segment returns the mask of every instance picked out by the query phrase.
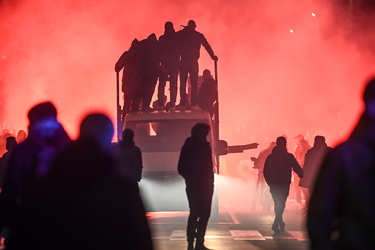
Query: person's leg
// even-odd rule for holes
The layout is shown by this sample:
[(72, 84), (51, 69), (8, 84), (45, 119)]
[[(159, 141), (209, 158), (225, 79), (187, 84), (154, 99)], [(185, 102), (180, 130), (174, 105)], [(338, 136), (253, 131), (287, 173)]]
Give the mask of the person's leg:
[(281, 186), (279, 192), (279, 204), (278, 219), (279, 227), (281, 231), (284, 231), (285, 225), (285, 224), (283, 221), (283, 214), (285, 207), (288, 195), (289, 195), (289, 185), (284, 185), (286, 186)]
[(190, 212), (188, 218), (187, 228), (186, 233), (187, 233), (188, 249), (193, 249), (194, 241), (196, 237), (196, 232), (198, 224), (198, 220), (199, 212), (198, 214), (199, 208), (199, 201), (197, 198), (196, 192), (195, 191), (195, 187), (193, 187), (189, 185), (186, 186), (186, 190), (189, 206)]
[(142, 98), (142, 110), (146, 110), (150, 108), (150, 105), (157, 81), (158, 77), (158, 75), (151, 75), (147, 80), (146, 86), (145, 90), (144, 95)]
[(272, 230), (276, 232), (274, 233), (278, 233), (280, 232), (279, 223), (279, 214), (280, 208), (279, 210), (280, 202), (279, 194), (278, 190), (279, 191), (277, 186), (270, 186), (270, 191), (272, 198), (274, 202), (274, 209), (275, 217), (274, 222), (272, 226)]
[(178, 72), (178, 68), (174, 68), (170, 70), (170, 102), (171, 106), (174, 106), (176, 102), (177, 92), (177, 84)]
[(157, 98), (158, 96), (158, 103), (159, 107), (162, 107), (164, 104), (164, 102), (165, 88), (168, 75), (168, 72), (164, 71), (166, 72), (162, 72), (160, 75), (158, 87)]
[(190, 72), (191, 90), (191, 105), (193, 106), (197, 105), (197, 101), (198, 87), (197, 88), (198, 75), (199, 71), (198, 62), (195, 62), (190, 68)]
[(181, 65), (180, 72), (180, 104), (181, 106), (185, 106), (186, 100), (186, 86), (188, 75), (188, 69), (187, 65)]
[(203, 249), (207, 249), (204, 245), (204, 239), (206, 231), (209, 218), (211, 214), (212, 197), (213, 193), (213, 185), (211, 186), (202, 188), (199, 193), (195, 194), (200, 198), (199, 214), (199, 218), (197, 230), (196, 243), (196, 250)]

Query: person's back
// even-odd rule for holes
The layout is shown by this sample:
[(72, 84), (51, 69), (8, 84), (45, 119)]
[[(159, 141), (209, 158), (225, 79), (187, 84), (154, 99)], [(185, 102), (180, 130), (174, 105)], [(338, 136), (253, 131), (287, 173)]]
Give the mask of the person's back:
[(316, 136), (315, 139), (314, 146), (306, 152), (303, 168), (304, 174), (304, 178), (302, 178), (300, 182), (300, 186), (307, 188), (308, 188), (310, 193), (311, 193), (313, 186), (315, 182), (316, 176), (318, 172), (322, 162), (325, 156), (332, 148), (327, 146), (325, 142), (325, 138), (322, 136)]
[(292, 154), (287, 152), (286, 148), (276, 146), (273, 150), (271, 154), (267, 157), (264, 168), (264, 176), (269, 186), (270, 185), (288, 185), (291, 183), (291, 179), (292, 169), (296, 171), (300, 175), (302, 174), (298, 167), (299, 166), (296, 160)]
[(142, 171), (143, 167), (142, 162), (142, 156), (140, 148), (135, 145), (134, 140), (134, 132), (130, 129), (125, 129), (122, 134), (122, 140), (115, 147), (115, 152), (117, 169), (121, 175), (127, 178), (133, 182), (136, 183), (140, 181), (142, 176)]

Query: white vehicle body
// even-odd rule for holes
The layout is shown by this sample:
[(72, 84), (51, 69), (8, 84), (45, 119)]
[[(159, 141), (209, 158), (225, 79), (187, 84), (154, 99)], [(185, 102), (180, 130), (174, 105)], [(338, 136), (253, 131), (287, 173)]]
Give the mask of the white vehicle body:
[(143, 168), (143, 175), (140, 184), (141, 193), (148, 210), (158, 211), (167, 210), (188, 210), (188, 206), (185, 191), (185, 184), (182, 178), (177, 172), (178, 161), (181, 149), (185, 141), (191, 134), (191, 130), (194, 125), (198, 123), (206, 123), (210, 125), (211, 129), (207, 139), (211, 142), (213, 163), (216, 171), (216, 148), (214, 135), (211, 118), (208, 112), (201, 110), (178, 110), (169, 112), (162, 111), (158, 112), (136, 112), (127, 114), (124, 118), (123, 125), (123, 129), (128, 128), (132, 129), (135, 134), (135, 143), (142, 150)]

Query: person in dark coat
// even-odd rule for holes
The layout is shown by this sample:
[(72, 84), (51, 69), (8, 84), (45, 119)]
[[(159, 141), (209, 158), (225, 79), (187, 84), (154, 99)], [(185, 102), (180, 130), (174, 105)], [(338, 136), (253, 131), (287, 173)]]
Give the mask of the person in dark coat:
[(158, 104), (159, 108), (164, 108), (165, 87), (168, 79), (170, 83), (170, 99), (168, 109), (174, 108), (176, 102), (177, 92), (177, 86), (178, 70), (180, 58), (179, 45), (176, 33), (173, 26), (173, 22), (166, 22), (164, 34), (159, 37), (159, 43), (161, 66), (161, 71), (159, 80), (158, 91)]
[(111, 142), (114, 130), (112, 123), (108, 117), (102, 114), (90, 114), (82, 121), (79, 138), (66, 149), (58, 154), (52, 165), (51, 173), (40, 181), (34, 191), (34, 211), (33, 230), (38, 248), (42, 250), (53, 249), (61, 250), (68, 249), (104, 249), (125, 250), (129, 249), (140, 250), (153, 250), (153, 245), (144, 207), (137, 188), (130, 181), (119, 176), (115, 170), (115, 163), (111, 150)]
[(160, 57), (159, 46), (158, 41), (155, 34), (151, 33), (145, 40), (140, 41), (139, 46), (140, 73), (141, 75), (141, 89), (140, 94), (135, 101), (138, 103), (139, 100), (142, 106), (142, 110), (147, 112), (153, 110), (150, 106), (151, 102), (160, 73)]
[(186, 104), (186, 86), (188, 75), (190, 75), (191, 89), (191, 99), (190, 103), (194, 108), (197, 104), (197, 85), (199, 69), (198, 64), (198, 60), (200, 56), (200, 51), (201, 45), (204, 47), (212, 59), (213, 60), (217, 61), (218, 57), (214, 53), (210, 45), (203, 34), (196, 31), (196, 24), (194, 20), (190, 20), (185, 28), (178, 32), (177, 33), (180, 44), (181, 53), (180, 68), (180, 105), (182, 109)]
[(123, 68), (122, 85), (122, 91), (124, 94), (124, 103), (123, 107), (124, 113), (131, 111), (137, 111), (139, 108), (139, 103), (136, 103), (137, 99), (136, 97), (140, 95), (141, 88), (140, 84), (141, 78), (140, 66), (139, 49), (139, 41), (136, 39), (134, 39), (129, 50), (124, 52), (116, 63), (115, 66), (115, 70), (118, 74)]
[(190, 210), (187, 227), (187, 232), (188, 250), (194, 249), (194, 241), (196, 237), (196, 240), (195, 250), (204, 250), (209, 249), (204, 246), (204, 238), (211, 211), (211, 207), (214, 184), (214, 178), (212, 156), (211, 146), (206, 139), (210, 129), (209, 125), (202, 123), (198, 123), (192, 127), (191, 137), (187, 138), (181, 150), (178, 166), (178, 172), (185, 179), (187, 196)]
[(319, 173), (318, 174), (309, 204), (307, 223), (308, 232), (310, 239), (311, 249), (327, 250), (336, 249), (375, 249), (375, 240), (374, 236), (375, 228), (375, 218), (374, 214), (375, 208), (375, 145), (375, 78), (370, 80), (365, 88), (363, 98), (365, 106), (358, 123), (348, 139), (329, 152), (324, 160)]
[(217, 85), (215, 80), (212, 76), (210, 71), (206, 68), (203, 72), (203, 79), (204, 79), (200, 88), (197, 100), (198, 105), (200, 108), (209, 112), (211, 116), (214, 114), (214, 102), (217, 101), (218, 94), (217, 89)]
[(323, 160), (326, 155), (332, 148), (327, 146), (324, 136), (319, 136), (319, 135), (314, 138), (314, 144), (312, 148), (308, 150), (306, 154), (305, 155), (304, 165), (303, 166), (304, 176), (300, 181), (300, 186), (308, 189), (309, 194), (311, 195), (316, 178), (316, 176)]
[(70, 139), (62, 126), (57, 120), (57, 111), (54, 105), (50, 102), (38, 103), (28, 111), (29, 127), (28, 138), (14, 148), (10, 157), (4, 179), (1, 196), (2, 210), (4, 221), (4, 226), (8, 233), (5, 239), (6, 249), (33, 249), (34, 238), (32, 235), (32, 224), (31, 219), (34, 215), (29, 208), (34, 201), (31, 198), (30, 191), (38, 180), (49, 172), (51, 163), (58, 152), (66, 147), (70, 143)]
[(287, 198), (289, 194), (289, 190), (291, 182), (292, 169), (301, 179), (303, 176), (303, 171), (292, 153), (288, 153), (286, 146), (287, 142), (285, 137), (278, 137), (276, 141), (276, 146), (272, 151), (272, 152), (267, 158), (264, 167), (264, 176), (267, 183), (270, 187), (270, 192), (272, 196), (274, 204), (275, 219), (271, 229), (278, 233), (284, 231), (285, 225), (282, 216), (284, 211)]
[(117, 163), (117, 168), (120, 174), (128, 179), (133, 182), (136, 183), (140, 181), (142, 177), (142, 171), (143, 167), (142, 160), (142, 154), (140, 148), (135, 145), (134, 138), (134, 133), (132, 129), (125, 129), (122, 134), (122, 140), (116, 145), (115, 150), (116, 157)]

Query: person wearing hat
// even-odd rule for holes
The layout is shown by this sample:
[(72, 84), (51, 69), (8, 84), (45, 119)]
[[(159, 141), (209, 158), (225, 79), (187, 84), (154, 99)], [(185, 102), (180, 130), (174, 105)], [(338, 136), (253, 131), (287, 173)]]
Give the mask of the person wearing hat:
[(213, 60), (217, 61), (218, 57), (214, 54), (213, 50), (203, 34), (197, 31), (196, 30), (196, 24), (194, 20), (190, 20), (187, 25), (181, 31), (177, 32), (178, 37), (180, 45), (180, 51), (181, 55), (180, 62), (180, 106), (183, 108), (186, 104), (186, 86), (188, 75), (190, 75), (191, 89), (191, 104), (193, 107), (197, 107), (197, 94), (198, 92), (197, 87), (198, 75), (199, 71), (198, 60), (200, 56), (200, 51), (201, 45), (204, 47), (212, 59)]
[(363, 97), (364, 105), (364, 110), (360, 118), (358, 123), (349, 137), (346, 141), (340, 144), (328, 153), (323, 162), (315, 184), (309, 204), (307, 223), (308, 232), (310, 239), (311, 249), (375, 249), (375, 239), (373, 235), (375, 231), (375, 218), (374, 214), (375, 208), (375, 78), (372, 78), (365, 88)]

